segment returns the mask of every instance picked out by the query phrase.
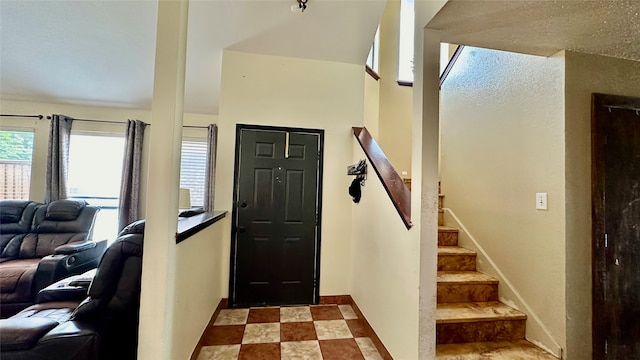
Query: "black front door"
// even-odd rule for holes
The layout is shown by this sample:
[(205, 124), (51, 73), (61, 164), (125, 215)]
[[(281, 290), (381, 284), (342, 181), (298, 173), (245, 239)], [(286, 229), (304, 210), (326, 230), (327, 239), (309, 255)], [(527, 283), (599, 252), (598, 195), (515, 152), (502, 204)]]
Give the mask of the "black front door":
[(640, 359), (640, 99), (618, 96), (595, 94), (593, 100), (593, 225), (594, 232), (593, 245), (593, 359)]
[(321, 179), (323, 131), (319, 130), (262, 127), (238, 125), (237, 130), (236, 163), (234, 207), (231, 254), (230, 305), (236, 306), (303, 304), (317, 303), (319, 299), (319, 260), (320, 248), (319, 217), (321, 201)]

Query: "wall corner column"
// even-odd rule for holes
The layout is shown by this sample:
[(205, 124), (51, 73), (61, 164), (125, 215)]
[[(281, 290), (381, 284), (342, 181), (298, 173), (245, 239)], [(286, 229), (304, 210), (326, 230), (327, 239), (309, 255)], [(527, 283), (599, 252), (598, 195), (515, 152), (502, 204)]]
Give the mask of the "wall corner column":
[(188, 0), (160, 0), (158, 6), (154, 83), (151, 116), (148, 175), (146, 201), (146, 224), (143, 260), (138, 351), (138, 359), (172, 359), (173, 346), (173, 333), (176, 267), (176, 251), (175, 236), (177, 225), (178, 194), (183, 114), (188, 14)]
[(438, 31), (423, 28), (416, 29), (415, 50), (414, 55), (416, 67), (414, 76), (413, 167), (413, 178), (420, 191), (412, 199), (412, 213), (419, 215), (420, 262), (419, 289), (419, 342), (418, 359), (435, 359), (436, 335), (435, 322), (437, 263), (437, 241), (438, 218), (437, 200), (438, 196), (439, 130), (439, 76), (440, 54), (440, 36)]

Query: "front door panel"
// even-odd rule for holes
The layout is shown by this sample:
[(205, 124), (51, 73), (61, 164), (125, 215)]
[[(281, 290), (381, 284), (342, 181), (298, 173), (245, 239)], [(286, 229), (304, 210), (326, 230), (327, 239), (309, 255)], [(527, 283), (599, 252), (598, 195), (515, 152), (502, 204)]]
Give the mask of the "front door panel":
[(319, 245), (317, 218), (319, 203), (319, 187), (321, 134), (306, 133), (283, 130), (239, 129), (239, 148), (236, 178), (235, 223), (232, 244), (232, 260), (230, 298), (232, 306), (299, 304), (307, 304), (317, 302), (317, 288)]

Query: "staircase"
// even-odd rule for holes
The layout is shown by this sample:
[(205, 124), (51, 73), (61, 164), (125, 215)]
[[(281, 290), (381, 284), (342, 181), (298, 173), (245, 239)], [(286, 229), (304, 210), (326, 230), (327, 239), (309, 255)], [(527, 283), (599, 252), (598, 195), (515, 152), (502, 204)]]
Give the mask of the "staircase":
[(487, 359), (556, 360), (558, 359), (525, 340), (526, 318), (525, 314), (500, 302), (498, 294), (498, 279), (476, 271), (476, 252), (458, 246), (458, 229), (443, 226), (443, 215), (442, 204), (444, 195), (439, 195), (438, 261), (436, 325), (436, 359), (447, 360)]

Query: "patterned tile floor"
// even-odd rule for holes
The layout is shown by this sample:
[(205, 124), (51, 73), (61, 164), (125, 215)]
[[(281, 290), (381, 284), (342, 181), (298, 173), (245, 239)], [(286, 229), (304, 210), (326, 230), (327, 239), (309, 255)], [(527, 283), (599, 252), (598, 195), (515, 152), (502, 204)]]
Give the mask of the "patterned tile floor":
[(362, 320), (358, 318), (351, 305), (318, 305), (316, 306), (279, 307), (242, 309), (223, 309), (204, 335), (204, 343), (197, 360), (291, 360), (295, 359), (306, 360), (353, 360), (357, 359), (370, 360), (383, 360), (370, 338), (366, 337), (365, 328)]

